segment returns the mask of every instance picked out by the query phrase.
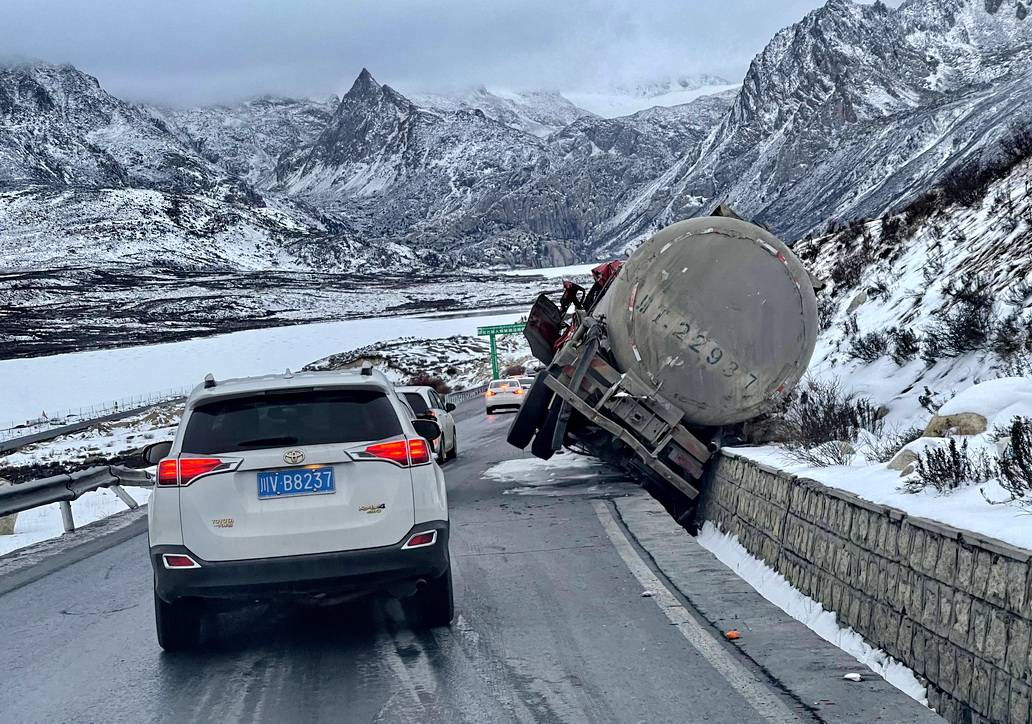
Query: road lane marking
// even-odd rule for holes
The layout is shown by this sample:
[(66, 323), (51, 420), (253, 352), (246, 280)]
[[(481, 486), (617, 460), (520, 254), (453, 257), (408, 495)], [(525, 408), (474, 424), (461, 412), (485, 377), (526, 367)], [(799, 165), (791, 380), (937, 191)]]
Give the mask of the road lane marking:
[(643, 588), (652, 592), (652, 599), (670, 621), (692, 646), (757, 712), (763, 719), (774, 724), (782, 724), (807, 721), (792, 710), (771, 688), (734, 658), (719, 640), (696, 620), (645, 562), (631, 543), (604, 501), (593, 499), (592, 504), (600, 523), (622, 559)]

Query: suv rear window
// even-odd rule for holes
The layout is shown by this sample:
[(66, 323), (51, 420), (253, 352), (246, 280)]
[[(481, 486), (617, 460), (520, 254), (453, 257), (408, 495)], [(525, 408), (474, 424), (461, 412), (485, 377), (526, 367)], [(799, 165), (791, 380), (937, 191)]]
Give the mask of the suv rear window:
[(429, 408), (426, 402), (420, 393), (416, 392), (404, 392), (403, 394), (406, 400), (412, 408), (416, 415), (422, 415), (428, 412)]
[(183, 440), (183, 452), (191, 454), (213, 454), (282, 447), (372, 441), (400, 435), (403, 431), (395, 409), (382, 391), (349, 389), (314, 391), (280, 392), (257, 396), (217, 400), (195, 408), (189, 418)]

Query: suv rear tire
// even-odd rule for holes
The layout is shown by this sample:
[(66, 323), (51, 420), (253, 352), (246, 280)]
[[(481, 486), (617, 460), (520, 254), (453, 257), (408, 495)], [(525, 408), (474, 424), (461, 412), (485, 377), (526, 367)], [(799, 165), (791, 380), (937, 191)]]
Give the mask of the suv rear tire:
[(427, 585), (417, 592), (412, 598), (413, 607), (416, 611), (422, 626), (426, 628), (445, 627), (450, 625), (454, 617), (454, 604), (451, 569), (450, 564), (445, 573), (435, 579), (430, 580)]
[(203, 611), (201, 602), (189, 599), (184, 599), (169, 603), (161, 600), (155, 592), (154, 599), (155, 615), (158, 643), (167, 652), (195, 649), (200, 641), (201, 626)]

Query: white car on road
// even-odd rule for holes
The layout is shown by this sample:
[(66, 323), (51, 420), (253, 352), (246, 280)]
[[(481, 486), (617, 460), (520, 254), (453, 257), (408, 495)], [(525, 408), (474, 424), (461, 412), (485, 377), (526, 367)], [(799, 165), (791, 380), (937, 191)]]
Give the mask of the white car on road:
[(500, 408), (517, 408), (521, 407), (526, 398), (527, 389), (523, 387), (519, 378), (492, 380), (484, 394), (486, 414), (490, 415)]
[(456, 426), (452, 413), (456, 408), (454, 404), (446, 402), (435, 389), (429, 386), (405, 386), (396, 388), (413, 410), (417, 417), (436, 421), (442, 429), (442, 437), (438, 440), (433, 440), (437, 457), (439, 463), (457, 457), (458, 452)]
[(329, 602), (377, 592), (410, 599), (416, 614), (426, 626), (448, 625), (453, 616), (447, 496), (442, 471), (433, 461), (429, 441), (442, 433), (432, 420), (414, 420), (391, 383), (380, 373), (366, 367), (360, 372), (302, 373), (215, 382), (210, 376), (189, 397), (173, 442), (150, 445), (145, 456), (157, 465), (157, 479), (148, 509), (150, 557), (154, 573), (154, 603), (159, 644), (169, 650), (189, 648), (199, 644), (202, 620), (213, 599), (269, 600), (278, 606), (284, 599), (303, 597)]

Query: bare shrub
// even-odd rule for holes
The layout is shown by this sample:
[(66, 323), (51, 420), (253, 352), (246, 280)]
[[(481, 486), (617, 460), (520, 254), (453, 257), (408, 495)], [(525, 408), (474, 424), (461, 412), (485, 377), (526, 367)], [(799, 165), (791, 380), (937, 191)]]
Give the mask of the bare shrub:
[(818, 296), (817, 303), (817, 310), (818, 324), (820, 332), (826, 332), (831, 328), (837, 307), (836, 303), (831, 296), (825, 294)]
[(943, 357), (956, 357), (966, 353), (985, 349), (995, 329), (996, 319), (994, 308), (994, 298), (986, 281), (978, 277), (958, 282), (949, 282), (943, 293), (952, 300), (953, 304), (940, 309), (933, 315), (934, 325), (926, 334), (922, 354), (926, 361), (933, 363)]
[(517, 377), (526, 374), (526, 369), (523, 365), (515, 364), (513, 365), (507, 366), (503, 372), (503, 376), (508, 377)]
[(886, 333), (875, 331), (851, 339), (849, 353), (851, 357), (871, 363), (886, 355), (889, 349), (889, 338)]
[(784, 452), (785, 456), (795, 462), (813, 467), (828, 467), (836, 465), (847, 465), (851, 463), (856, 452), (852, 445), (843, 441), (832, 441), (816, 445), (809, 446), (793, 443), (786, 444)]
[(427, 386), (431, 387), (439, 393), (443, 395), (451, 392), (451, 388), (444, 379), (438, 376), (433, 376), (426, 372), (419, 372), (409, 378), (407, 384), (411, 386)]
[(1001, 319), (994, 329), (990, 343), (990, 348), (1004, 361), (1010, 361), (1023, 351), (1028, 325), (1018, 312), (1012, 312)]
[(1008, 304), (1015, 307), (1024, 307), (1032, 295), (1032, 281), (1022, 280), (1010, 288), (1004, 298), (1004, 301)]
[(888, 463), (905, 446), (922, 436), (923, 430), (919, 426), (900, 429), (895, 429), (879, 436), (871, 436), (864, 446), (865, 451), (868, 456), (882, 463)]
[(1019, 502), (1026, 506), (1032, 505), (1032, 419), (1024, 417), (1014, 417), (1008, 430), (1009, 442), (1006, 452), (1001, 456), (998, 463), (1000, 484), (1011, 496), (1011, 501)]
[(877, 435), (881, 432), (883, 422), (877, 410), (867, 398), (846, 394), (837, 381), (806, 380), (797, 396), (786, 408), (783, 418), (789, 431), (789, 439), (785, 444), (786, 456), (801, 463), (819, 466), (848, 463), (855, 452), (853, 448), (863, 429)]
[(995, 466), (990, 456), (984, 453), (974, 453), (969, 451), (966, 439), (959, 446), (955, 438), (951, 438), (945, 447), (931, 448), (919, 454), (916, 467), (916, 476), (905, 483), (903, 487), (906, 492), (915, 493), (931, 488), (940, 493), (947, 493), (970, 484), (983, 482), (996, 476)]
[(919, 336), (908, 328), (894, 328), (889, 331), (890, 351), (890, 356), (897, 365), (902, 366), (916, 358), (920, 351), (920, 340)]

